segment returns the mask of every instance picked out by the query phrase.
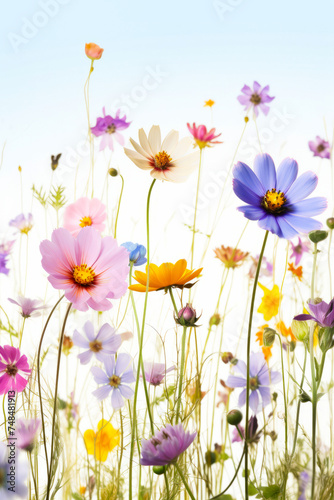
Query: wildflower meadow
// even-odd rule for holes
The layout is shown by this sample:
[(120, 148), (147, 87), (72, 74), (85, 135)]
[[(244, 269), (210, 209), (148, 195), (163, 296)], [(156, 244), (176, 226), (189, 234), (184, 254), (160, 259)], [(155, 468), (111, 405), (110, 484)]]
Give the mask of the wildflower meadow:
[[(218, 95), (210, 95), (204, 88), (196, 109), (179, 130), (165, 126), (164, 115), (147, 126), (144, 103), (133, 120), (129, 109), (103, 101), (98, 89), (108, 86), (111, 95), (113, 82), (103, 80), (103, 69), (115, 47), (111, 32), (109, 43), (87, 42), (76, 56), (86, 75), (80, 86), (84, 153), (70, 163), (68, 154), (53, 147), (46, 164), (31, 175), (22, 159), (20, 165), (7, 164), (7, 139), (0, 137), (0, 178), (8, 167), (15, 186), (14, 195), (1, 180), (0, 289), (0, 500), (22, 499), (33, 500), (247, 500), (251, 499), (334, 500), (334, 349), (333, 234), (334, 227), (333, 124), (325, 121), (294, 150), (294, 136), (289, 136), (289, 154), (265, 141), (262, 131), (285, 98), (275, 91), (275, 82), (251, 76), (228, 88), (228, 100), (234, 103), (239, 134), (228, 134), (228, 115), (221, 129), (216, 123)], [(243, 144), (251, 137), (253, 142), (246, 162)], [(182, 116), (182, 109), (175, 107), (172, 114)], [(52, 115), (43, 126), (52, 128)]]

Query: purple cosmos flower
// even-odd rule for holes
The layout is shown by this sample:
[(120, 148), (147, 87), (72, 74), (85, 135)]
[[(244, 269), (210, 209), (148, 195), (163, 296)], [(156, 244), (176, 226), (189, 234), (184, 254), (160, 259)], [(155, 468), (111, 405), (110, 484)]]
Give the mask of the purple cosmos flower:
[[(10, 462), (9, 457), (9, 450), (8, 446), (4, 443), (0, 442), (0, 478), (2, 479), (0, 482), (0, 496), (1, 500), (11, 500), (18, 497), (21, 498), (26, 499), (28, 495), (28, 489), (25, 483), (28, 475), (28, 467), (26, 463), (21, 461), (19, 453), (17, 458), (16, 456), (15, 465), (15, 480), (12, 485), (7, 483), (7, 479), (10, 475), (12, 471)], [(9, 486), (13, 486), (15, 489), (15, 493), (8, 489)]]
[(314, 303), (310, 302), (307, 304), (312, 314), (301, 314), (294, 317), (295, 320), (300, 321), (314, 320), (322, 327), (327, 327), (331, 328), (334, 327), (334, 299), (332, 299), (329, 304), (322, 300), (318, 301), (316, 300)]
[(93, 324), (88, 320), (83, 327), (84, 336), (80, 334), (77, 330), (74, 331), (73, 336), (73, 341), (74, 345), (87, 349), (87, 350), (78, 355), (81, 364), (89, 364), (94, 353), (97, 360), (103, 362), (106, 358), (106, 357), (116, 353), (122, 342), (122, 335), (116, 334), (116, 330), (106, 323), (101, 327), (97, 334), (95, 334)]
[[(263, 256), (260, 270), (259, 277), (267, 276), (272, 276), (273, 270), (273, 264), (267, 260), (268, 259), (264, 256)], [(255, 256), (257, 257), (251, 257), (252, 261), (248, 274), (251, 279), (254, 279), (256, 272), (258, 264), (259, 259), (259, 255)]]
[(166, 369), (166, 365), (163, 363), (148, 362), (144, 362), (145, 378), (147, 382), (154, 386), (160, 385), (167, 373), (171, 372), (171, 371), (175, 370), (175, 366), (171, 366), (170, 368)]
[(310, 245), (309, 241), (302, 242), (301, 238), (299, 236), (298, 238), (298, 244), (294, 245), (291, 241), (292, 252), (290, 256), (290, 260), (291, 259), (295, 258), (295, 266), (299, 266), (298, 265), (304, 253), (308, 253), (310, 250)]
[(133, 389), (127, 385), (135, 382), (135, 377), (133, 371), (132, 360), (131, 356), (125, 353), (118, 354), (117, 361), (113, 355), (106, 357), (104, 361), (105, 371), (98, 367), (92, 367), (91, 371), (96, 382), (103, 385), (94, 391), (93, 394), (99, 401), (103, 400), (108, 397), (111, 391), (111, 403), (114, 410), (117, 410), (124, 406), (124, 399), (131, 399), (134, 393)]
[(17, 447), (23, 450), (30, 452), (34, 449), (36, 441), (38, 437), (37, 435), (39, 432), (41, 424), (41, 419), (26, 419), (28, 420), (19, 419), (16, 424), (15, 434), (16, 440), (17, 438), (16, 445)]
[(309, 145), (310, 150), (314, 153), (313, 156), (323, 158), (330, 159), (331, 151), (331, 147), (329, 142), (323, 139), (322, 139), (318, 136), (317, 135), (315, 141), (309, 141), (308, 145)]
[(9, 271), (9, 270), (7, 267), (7, 265), (8, 255), (1, 253), (0, 254), (0, 273), (3, 274), (8, 275)]
[(305, 172), (296, 180), (298, 172), (298, 165), (296, 161), (290, 158), (283, 160), (276, 173), (274, 162), (268, 154), (261, 154), (256, 156), (254, 163), (254, 172), (244, 163), (238, 162), (233, 169), (233, 191), (246, 205), (237, 208), (243, 213), (245, 217), (251, 220), (258, 220), (258, 225), (263, 229), (268, 230), (280, 237), (290, 239), (301, 233), (307, 233), (313, 230), (321, 228), (321, 223), (310, 218), (321, 213), (327, 208), (327, 200), (322, 197), (317, 197), (306, 199), (314, 190), (318, 181), (317, 177), (312, 171)]
[(268, 113), (270, 108), (265, 104), (270, 102), (276, 97), (270, 97), (268, 94), (270, 86), (268, 85), (262, 88), (258, 82), (254, 81), (253, 85), (253, 89), (246, 85), (240, 91), (245, 95), (241, 95), (237, 98), (240, 103), (245, 106), (245, 111), (247, 111), (252, 107), (256, 116), (258, 116), (258, 107), (266, 116)]
[(131, 263), (135, 266), (139, 266), (144, 264), (148, 261), (147, 260), (145, 256), (146, 254), (146, 249), (144, 246), (137, 243), (127, 242), (124, 243), (120, 245), (122, 246), (128, 250), (130, 263)]
[(9, 298), (8, 299), (12, 304), (18, 305), (21, 309), (21, 314), (23, 318), (36, 317), (40, 316), (41, 314), (40, 310), (46, 309), (50, 306), (45, 305), (39, 300), (35, 300), (24, 297), (20, 294), (16, 300)]
[(307, 500), (306, 494), (306, 490), (308, 485), (310, 481), (310, 476), (307, 471), (305, 471), (305, 470), (301, 472), (299, 478), (299, 495), (298, 500)]
[(28, 234), (28, 232), (32, 229), (33, 225), (33, 217), (31, 213), (29, 213), (26, 217), (23, 213), (19, 215), (14, 219), (9, 222), (9, 225), (16, 228), (17, 230), (23, 234)]
[(118, 132), (125, 129), (126, 129), (130, 126), (130, 122), (126, 122), (126, 116), (120, 117), (120, 108), (117, 112), (115, 118), (109, 115), (105, 115), (105, 106), (103, 109), (103, 117), (98, 117), (97, 120), (96, 126), (91, 128), (91, 132), (97, 137), (102, 136), (102, 139), (100, 143), (100, 151), (104, 149), (108, 146), (114, 152), (113, 138), (115, 138), (122, 147), (124, 144), (124, 140), (123, 136)]
[[(257, 353), (251, 353), (249, 369), (250, 371), (250, 388), (251, 392), (249, 400), (250, 407), (255, 414), (271, 402), (270, 387), (269, 389), (270, 384), (276, 384), (281, 380), (281, 376), (279, 372), (271, 371), (270, 376), (267, 363), (262, 352)], [(226, 381), (226, 385), (233, 388), (244, 387), (243, 391), (240, 394), (238, 403), (240, 407), (244, 405), (246, 401), (247, 371), (246, 364), (239, 359), (234, 368), (240, 373), (241, 377), (239, 376), (230, 375)], [(261, 395), (261, 403), (259, 397)]]
[(143, 439), (142, 442), (141, 457), (140, 464), (146, 466), (160, 466), (167, 465), (176, 460), (192, 443), (197, 435), (197, 431), (193, 433), (186, 432), (181, 424), (173, 425), (168, 424), (165, 428), (163, 428), (156, 432), (152, 438), (148, 440)]

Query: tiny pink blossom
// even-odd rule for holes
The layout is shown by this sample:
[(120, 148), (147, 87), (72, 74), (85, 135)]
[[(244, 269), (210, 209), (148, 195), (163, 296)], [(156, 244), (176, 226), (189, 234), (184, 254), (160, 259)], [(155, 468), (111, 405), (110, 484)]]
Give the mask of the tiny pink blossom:
[(23, 318), (36, 317), (40, 316), (41, 314), (40, 310), (48, 308), (50, 306), (45, 305), (39, 300), (26, 298), (21, 295), (20, 294), (16, 300), (9, 298), (8, 299), (10, 302), (20, 307), (21, 311), (20, 312)]
[(16, 446), (21, 449), (30, 452), (32, 451), (38, 438), (38, 433), (40, 429), (41, 423), (40, 419), (30, 419), (25, 420), (23, 419), (19, 419), (16, 424), (15, 434), (16, 440)]
[(188, 122), (187, 125), (188, 129), (194, 138), (196, 143), (201, 150), (205, 147), (210, 147), (214, 144), (220, 144), (223, 142), (214, 140), (221, 136), (221, 134), (214, 135), (216, 130), (215, 127), (208, 131), (205, 125), (200, 125), (196, 127), (195, 123), (191, 126)]
[(319, 136), (316, 136), (315, 140), (313, 141), (309, 141), (308, 144), (310, 149), (313, 153), (313, 156), (328, 159), (330, 159), (331, 155), (331, 147), (329, 142), (323, 139)]
[(21, 354), (19, 349), (8, 345), (0, 346), (0, 395), (7, 394), (9, 391), (22, 392), (25, 388), (28, 382), (28, 377), (32, 371), (29, 367), (28, 361), (26, 356)]
[(64, 290), (65, 296), (73, 305), (76, 310), (85, 311), (90, 307), (95, 310), (100, 311), (108, 310), (113, 306), (108, 299), (118, 299), (127, 292), (128, 262), (128, 253), (125, 248), (119, 246), (114, 238), (109, 236), (103, 238), (93, 227), (83, 227), (76, 238), (66, 228), (60, 228), (53, 231), (51, 241), (45, 240), (39, 245), (42, 256), (42, 265), (45, 271), (49, 274), (48, 279), (55, 289)]
[(292, 252), (290, 256), (290, 260), (291, 259), (295, 258), (295, 267), (296, 265), (297, 267), (301, 260), (304, 253), (309, 253), (310, 251), (310, 245), (309, 241), (305, 240), (305, 242), (302, 241), (300, 237), (298, 237), (298, 243), (294, 245), (291, 241), (291, 246)]
[(105, 227), (106, 213), (106, 207), (101, 201), (95, 198), (91, 199), (83, 197), (66, 207), (64, 215), (64, 226), (72, 235), (76, 237), (82, 228), (87, 226), (91, 226), (99, 232), (102, 233)]

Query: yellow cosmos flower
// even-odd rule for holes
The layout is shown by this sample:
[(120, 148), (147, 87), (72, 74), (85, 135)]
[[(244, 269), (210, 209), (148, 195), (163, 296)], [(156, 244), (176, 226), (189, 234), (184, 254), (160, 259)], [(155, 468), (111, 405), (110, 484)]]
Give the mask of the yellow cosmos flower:
[(274, 285), (272, 290), (270, 290), (264, 286), (259, 283), (258, 284), (264, 293), (260, 307), (258, 309), (259, 313), (263, 314), (265, 321), (269, 321), (273, 317), (277, 315), (281, 298), (282, 298), (279, 291), (279, 287), (276, 285)]
[(85, 431), (84, 435), (84, 439), (88, 455), (94, 455), (96, 459), (102, 462), (106, 461), (109, 452), (119, 445), (120, 441), (120, 431), (115, 429), (114, 428), (111, 423), (103, 419), (98, 423), (97, 429), (97, 433), (90, 429)]
[[(161, 264), (160, 267), (154, 264), (150, 264), (149, 273), (149, 286), (148, 291), (156, 291), (173, 287), (182, 288), (191, 288), (194, 284), (189, 282), (199, 276), (203, 268), (192, 270), (187, 269), (187, 263), (185, 259), (181, 259), (174, 264), (169, 262)], [(146, 273), (139, 271), (135, 271), (134, 278), (139, 284), (128, 286), (131, 291), (146, 292), (147, 273), (147, 265), (146, 268)]]
[(205, 102), (204, 107), (209, 107), (211, 108), (215, 103), (216, 102), (210, 99), (206, 101)]

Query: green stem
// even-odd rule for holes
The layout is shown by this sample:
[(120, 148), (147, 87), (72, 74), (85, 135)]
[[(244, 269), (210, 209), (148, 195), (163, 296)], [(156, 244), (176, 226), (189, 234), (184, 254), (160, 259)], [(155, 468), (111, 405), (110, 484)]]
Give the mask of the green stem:
[[(211, 500), (215, 500), (221, 498), (229, 489), (234, 482), (237, 477), (238, 473), (242, 463), (245, 451), (245, 445), (243, 451), (243, 452), (237, 467), (235, 471), (235, 473), (233, 477), (228, 485), (222, 492), (215, 496), (210, 499)], [(237, 425), (236, 427), (237, 429), (242, 439), (243, 439), (243, 437)]]
[(193, 267), (194, 253), (195, 242), (196, 222), (197, 216), (198, 200), (199, 194), (200, 178), (201, 174), (202, 158), (202, 153), (203, 149), (200, 149), (199, 167), (198, 172), (197, 184), (196, 193), (195, 206), (194, 217), (192, 233), (191, 255), (191, 262), (190, 269), (194, 268)]
[(172, 302), (174, 308), (175, 314), (176, 312), (176, 317), (178, 317), (178, 312), (179, 312), (177, 307), (176, 304), (172, 290), (171, 286), (170, 288), (169, 286), (169, 291)]
[(47, 487), (47, 493), (46, 500), (49, 500), (51, 487), (51, 481), (53, 460), (54, 450), (54, 444), (55, 424), (57, 409), (58, 401), (58, 388), (60, 368), (60, 364), (62, 348), (63, 341), (67, 319), (69, 315), (71, 307), (72, 307), (72, 303), (69, 303), (65, 316), (60, 337), (58, 352), (57, 363), (56, 378), (53, 409), (52, 428), (51, 440), (50, 459), (50, 464), (48, 476)]
[(168, 480), (166, 471), (164, 471), (165, 486), (166, 486), (167, 499), (171, 498), (170, 497), (170, 494)]
[[(317, 386), (315, 369), (314, 352), (314, 326), (311, 326), (310, 331), (309, 347), (310, 351), (310, 359), (312, 382), (312, 476), (311, 499), (315, 498), (314, 497), (315, 488), (316, 472), (316, 438), (317, 396)], [(318, 254), (317, 246), (317, 242), (314, 245), (312, 276), (311, 285), (311, 298), (312, 302), (314, 300), (315, 278), (316, 270), (317, 252)]]
[(117, 210), (115, 222), (114, 238), (116, 239), (117, 230), (117, 226), (120, 209), (121, 202), (124, 188), (124, 179), (122, 175), (120, 174), (119, 174), (121, 178), (122, 182), (121, 192), (120, 193)]
[[(294, 440), (290, 460), (291, 461), (294, 455), (297, 441), (299, 423), (299, 419), (301, 403), (301, 399), (299, 397), (297, 408), (296, 420), (295, 429)], [(302, 376), (300, 386), (300, 394), (302, 392), (305, 376), (306, 365), (307, 357), (307, 346), (305, 342), (305, 351), (303, 367), (302, 372)]]
[(185, 364), (185, 358), (186, 336), (187, 328), (185, 325), (183, 328), (182, 340), (181, 351), (181, 361), (180, 365), (179, 382), (178, 393), (176, 411), (176, 418), (175, 422), (177, 425), (179, 420), (180, 414), (181, 404), (182, 394), (182, 390), (184, 374)]
[[(281, 358), (282, 381), (283, 387), (284, 409), (285, 416), (284, 420), (285, 430), (285, 453), (287, 459), (288, 457), (288, 429), (287, 420), (288, 416), (287, 405), (286, 393), (285, 382), (284, 368), (283, 351), (282, 341), (279, 335), (276, 333), (277, 337), (278, 337), (280, 342)], [(287, 474), (284, 475), (283, 490), (283, 498), (285, 498), (286, 492), (286, 491)]]
[(267, 230), (264, 238), (257, 266), (253, 287), (250, 309), (249, 323), (248, 327), (247, 346), (247, 373), (246, 396), (246, 409), (245, 432), (245, 499), (249, 500), (248, 487), (249, 476), (248, 471), (248, 446), (249, 430), (248, 426), (249, 414), (249, 402), (250, 380), (250, 372), (249, 370), (250, 358), (251, 336), (254, 307), (257, 287), (260, 270), (265, 248), (269, 233), (269, 231)]
[(196, 500), (193, 494), (192, 493), (190, 488), (183, 473), (181, 469), (175, 461), (174, 465), (178, 472), (185, 487), (185, 488), (189, 495), (191, 499), (192, 500)]

